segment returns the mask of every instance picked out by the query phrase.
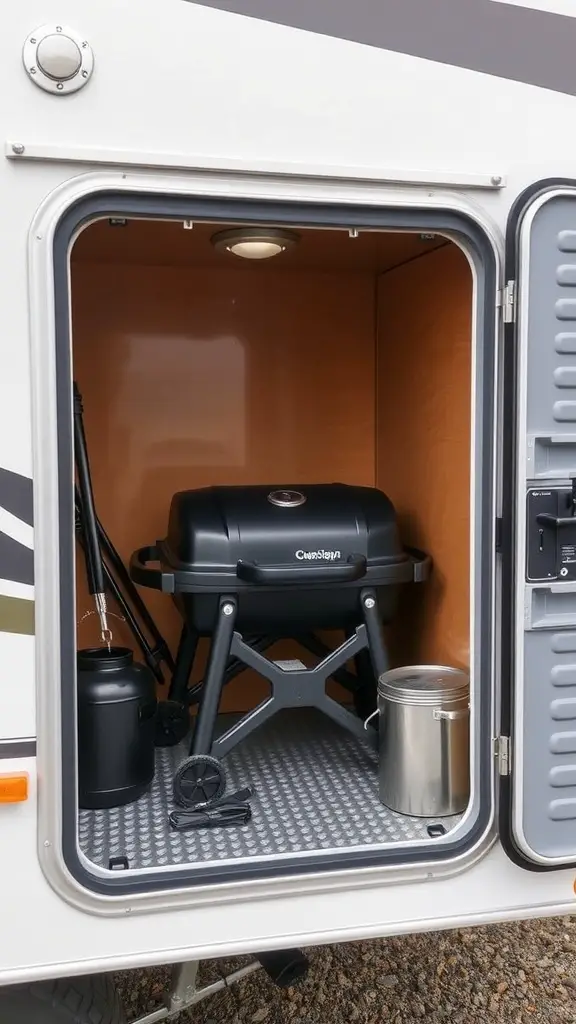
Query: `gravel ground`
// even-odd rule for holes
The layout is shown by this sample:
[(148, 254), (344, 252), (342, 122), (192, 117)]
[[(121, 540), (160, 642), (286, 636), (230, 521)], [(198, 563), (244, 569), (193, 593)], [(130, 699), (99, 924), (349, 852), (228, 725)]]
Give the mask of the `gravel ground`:
[[(520, 1024), (576, 1024), (576, 917), (330, 946), (307, 950), (312, 965), (306, 980), (293, 989), (279, 990), (259, 971), (232, 989), (212, 997), (175, 1019), (181, 1024), (300, 1024), (381, 1024), (388, 1021), (398, 1024), (415, 1024), (420, 1021), (471, 1024), (489, 1019)], [(168, 972), (165, 968), (120, 974), (117, 978), (124, 999), (128, 1020), (158, 1007)], [(200, 983), (214, 981), (223, 973), (249, 962), (247, 958), (203, 964)]]

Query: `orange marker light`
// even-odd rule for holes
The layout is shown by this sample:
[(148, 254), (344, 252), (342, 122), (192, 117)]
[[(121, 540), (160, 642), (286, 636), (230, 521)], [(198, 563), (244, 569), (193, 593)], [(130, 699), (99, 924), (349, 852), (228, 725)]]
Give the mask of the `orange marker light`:
[(0, 804), (15, 803), (27, 801), (28, 795), (28, 773), (8, 773), (6, 774), (0, 774)]

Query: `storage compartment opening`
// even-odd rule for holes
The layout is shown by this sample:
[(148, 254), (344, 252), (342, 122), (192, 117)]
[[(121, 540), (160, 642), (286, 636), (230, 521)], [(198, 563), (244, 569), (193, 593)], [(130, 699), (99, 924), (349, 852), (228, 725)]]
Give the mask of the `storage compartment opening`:
[[(398, 587), (383, 633), (388, 666), (450, 666), (471, 674), (470, 600), (472, 575), (470, 522), (473, 350), (473, 277), (467, 257), (455, 243), (437, 233), (297, 229), (297, 241), (270, 259), (246, 259), (212, 242), (215, 234), (238, 229), (238, 225), (127, 218), (97, 219), (79, 234), (70, 256), (73, 376), (80, 389), (97, 515), (126, 566), (135, 550), (167, 536), (170, 501), (177, 492), (214, 487), (310, 488), (334, 482), (384, 491), (392, 504), (402, 545), (429, 555), (433, 566), (425, 583)], [(290, 872), (296, 864), (346, 855), (351, 867), (358, 853), (428, 857), (432, 849), (467, 837), (480, 813), (477, 767), (480, 689), (473, 677), (470, 813), (417, 816), (393, 811), (379, 799), (378, 756), (367, 730), (361, 735), (307, 704), (306, 679), (302, 681), (301, 704), (277, 713), (223, 756), (228, 794), (251, 787), (251, 819), (245, 824), (182, 832), (170, 827), (175, 772), (188, 755), (190, 734), (178, 744), (156, 748), (154, 782), (141, 797), (120, 807), (79, 809), (77, 839), (82, 858), (96, 874), (210, 870), (217, 881), (231, 865)], [(345, 633), (321, 628), (302, 638), (244, 637), (287, 674), (313, 666), (345, 640)], [(328, 678), (327, 694), (360, 723), (376, 705), (376, 683), (366, 648), (350, 654), (339, 680)], [(219, 737), (270, 695), (270, 681), (250, 667), (234, 673), (223, 689), (216, 732)], [(175, 658), (182, 639), (182, 598), (142, 587), (138, 589)], [(100, 647), (100, 626), (86, 582), (85, 558), (76, 548), (77, 649)], [(107, 599), (114, 646), (132, 650), (137, 663), (143, 658), (112, 597)], [(205, 678), (208, 642), (201, 636), (190, 680), (195, 688)], [(350, 677), (366, 681), (356, 694), (351, 693)], [(157, 697), (166, 700), (169, 675)]]

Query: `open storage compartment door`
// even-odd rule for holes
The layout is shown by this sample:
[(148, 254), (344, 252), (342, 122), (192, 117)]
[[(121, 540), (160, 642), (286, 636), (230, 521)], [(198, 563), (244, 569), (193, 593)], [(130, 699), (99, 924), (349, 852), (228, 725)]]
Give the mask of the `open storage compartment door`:
[(541, 182), (520, 196), (510, 216), (507, 243), (507, 285), (504, 299), (507, 363), (504, 428), (503, 564), (504, 624), (504, 695), (500, 745), (501, 805), (501, 834), (512, 860), (526, 868), (539, 871), (576, 864), (576, 182)]
[[(450, 872), (487, 841), (493, 807), (492, 713), (494, 520), (496, 253), (482, 226), (460, 212), (276, 205), (151, 195), (146, 202), (129, 192), (88, 199), (60, 220), (53, 245), (59, 496), (58, 575), (61, 627), (57, 681), (60, 712), (62, 816), (52, 824), (67, 870), (84, 889), (101, 896), (151, 896), (203, 886), (352, 871), (384, 866), (406, 871), (431, 862)], [(75, 515), (74, 465), (81, 447), (72, 436), (73, 381), (82, 397), (96, 511), (124, 566), (164, 564), (144, 552), (174, 552), (171, 573), (202, 573), (207, 565), (229, 567), (206, 608), (206, 579), (189, 579), (174, 598), (147, 585), (142, 594), (176, 662), (191, 625), (198, 635), (198, 665), (188, 651), (180, 699), (187, 735), (170, 746), (154, 737), (154, 777), (137, 778), (146, 790), (134, 798), (132, 784), (89, 779), (85, 768), (109, 769), (111, 756), (110, 729), (101, 725), (82, 733), (85, 706), (107, 709), (109, 677), (95, 679), (86, 652), (103, 650)], [(435, 804), (416, 805), (390, 791), (381, 796), (377, 733), (363, 728), (377, 701), (376, 680), (384, 667), (351, 661), (361, 651), (345, 646), (359, 631), (368, 633), (363, 608), (378, 614), (390, 668), (428, 667), (466, 677), (465, 707), (446, 708), (408, 696), (443, 740), (445, 721), (466, 723), (459, 762)], [(248, 585), (237, 567), (299, 568), (337, 551), (338, 572), (371, 555), (363, 538), (373, 520), (373, 491), (389, 511), (376, 515), (379, 531), (400, 538), (375, 557), (410, 569), (408, 552), (417, 549), (432, 559), (430, 585), (388, 593), (395, 603), (380, 607), (369, 593), (348, 608), (361, 579), (333, 580), (308, 620), (307, 587), (271, 615), (273, 593), (239, 607)], [(190, 757), (222, 755), (230, 794), (249, 792), (251, 817), (232, 829), (207, 828), (203, 817), (182, 821), (181, 768)], [(277, 262), (244, 262), (217, 243), (234, 228), (250, 233), (255, 224), (299, 237)], [(216, 614), (235, 618), (234, 629), (253, 648), (246, 671), (211, 657)], [(138, 641), (119, 616), (111, 619), (115, 642), (131, 661), (110, 667), (130, 674), (134, 706), (142, 696), (131, 668), (141, 669)], [(226, 733), (276, 695), (268, 683), (289, 694), (277, 716), (218, 748)], [(344, 527), (312, 500), (335, 481), (358, 491), (362, 509), (344, 502)], [(343, 646), (348, 660), (344, 671), (319, 690), (318, 661)], [(201, 551), (195, 539), (221, 536), (251, 541), (227, 553)], [(264, 516), (275, 524), (269, 554), (252, 541)], [(188, 494), (195, 507), (171, 518), (174, 496)], [(278, 527), (280, 514), (319, 524), (311, 528)], [(203, 526), (208, 487), (220, 503)], [(265, 667), (256, 648), (263, 637), (273, 662)], [(155, 694), (167, 702), (175, 668)], [(418, 795), (442, 773), (429, 770)], [(105, 755), (88, 758), (93, 738)], [(444, 744), (433, 740), (434, 750), (445, 765)], [(169, 523), (189, 523), (181, 538)], [(457, 803), (450, 797), (455, 779), (460, 787)], [(247, 652), (234, 637), (236, 657)]]

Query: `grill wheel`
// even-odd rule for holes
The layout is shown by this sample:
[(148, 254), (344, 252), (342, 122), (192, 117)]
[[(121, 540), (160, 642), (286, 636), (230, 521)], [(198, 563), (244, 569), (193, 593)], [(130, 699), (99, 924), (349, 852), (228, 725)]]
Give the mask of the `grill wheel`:
[(168, 700), (158, 702), (155, 738), (155, 747), (169, 747), (177, 745), (185, 738), (190, 728), (190, 720), (188, 708), (178, 701)]
[(191, 755), (179, 767), (174, 777), (173, 786), (173, 795), (174, 801), (178, 806), (186, 808), (207, 808), (213, 805), (223, 796), (226, 786), (226, 775), (224, 767), (220, 761), (208, 755)]

